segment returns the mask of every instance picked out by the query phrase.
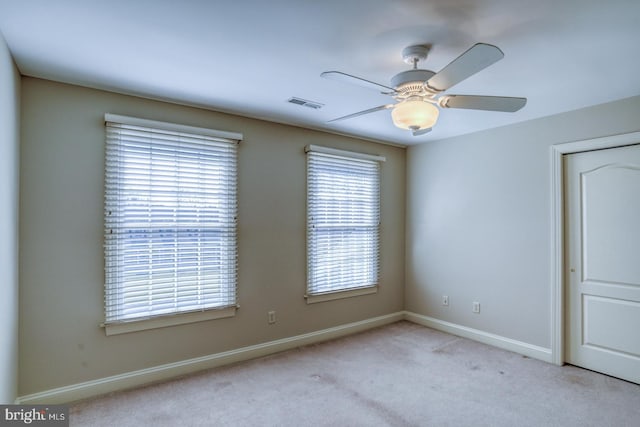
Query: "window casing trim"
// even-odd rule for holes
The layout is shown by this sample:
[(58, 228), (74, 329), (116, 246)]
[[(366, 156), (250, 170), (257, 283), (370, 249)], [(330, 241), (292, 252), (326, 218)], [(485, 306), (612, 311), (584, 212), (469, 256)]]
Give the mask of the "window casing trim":
[[(379, 272), (380, 228), (381, 224), (380, 219), (380, 173), (378, 168), (378, 177), (376, 178), (377, 194), (377, 205), (375, 208), (378, 218), (375, 234), (376, 236), (376, 270), (377, 270), (375, 282), (367, 284), (362, 283), (358, 286), (346, 287), (342, 288), (336, 287), (330, 290), (312, 292), (311, 286), (309, 269), (312, 262), (315, 264), (318, 261), (311, 261), (309, 241), (311, 233), (310, 226), (315, 228), (314, 221), (310, 219), (310, 201), (309, 196), (310, 186), (310, 162), (310, 156), (315, 153), (319, 154), (326, 158), (334, 158), (338, 162), (353, 160), (354, 162), (363, 161), (367, 163), (382, 162), (386, 161), (385, 156), (350, 151), (309, 144), (303, 149), (307, 155), (307, 246), (307, 288), (304, 296), (307, 304), (316, 303), (352, 297), (377, 293), (379, 288)], [(314, 177), (314, 182), (318, 177)], [(318, 202), (314, 200), (314, 205)]]
[(374, 294), (378, 292), (378, 284), (371, 286), (353, 289), (339, 290), (331, 292), (321, 293), (309, 295), (305, 295), (305, 297), (307, 304), (310, 304), (323, 302), (359, 296), (366, 295)]
[(242, 133), (223, 131), (200, 127), (165, 122), (120, 115), (108, 113), (106, 113), (104, 118), (106, 122), (110, 122), (128, 125), (146, 127), (161, 130), (190, 133), (228, 140), (232, 140), (238, 142), (242, 141), (243, 137)]
[(234, 306), (217, 309), (209, 309), (205, 311), (179, 313), (171, 315), (164, 315), (130, 321), (116, 322), (104, 324), (99, 325), (105, 328), (105, 332), (107, 336), (115, 335), (146, 330), (166, 327), (217, 319), (227, 318), (235, 316), (236, 311), (239, 306)]
[(365, 153), (355, 152), (327, 147), (310, 144), (305, 147), (305, 153), (314, 152), (322, 153), (327, 154), (356, 159), (368, 160), (382, 162), (386, 162), (386, 157), (378, 155), (369, 154)]
[[(234, 316), (238, 307), (237, 300), (237, 291), (233, 291), (236, 295), (236, 303), (190, 311), (183, 311), (126, 319), (105, 320), (100, 326), (104, 328), (107, 336), (125, 333), (152, 329), (223, 318)], [(191, 134), (208, 138), (214, 144), (218, 143), (228, 145), (238, 144), (243, 138), (242, 134), (234, 132), (229, 132), (197, 127), (137, 118), (106, 113), (104, 117), (106, 126), (130, 126), (147, 128), (151, 131), (161, 132), (165, 131), (180, 134)], [(105, 294), (105, 302), (108, 295)], [(237, 211), (235, 217), (237, 218)]]

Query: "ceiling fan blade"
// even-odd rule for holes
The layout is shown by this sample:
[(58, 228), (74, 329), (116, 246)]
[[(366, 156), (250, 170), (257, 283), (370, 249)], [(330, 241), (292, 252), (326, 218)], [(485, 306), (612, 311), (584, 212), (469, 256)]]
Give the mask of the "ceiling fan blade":
[(365, 79), (337, 71), (329, 71), (321, 73), (321, 77), (353, 84), (378, 91), (384, 94), (391, 94), (396, 92), (393, 88), (376, 83)]
[(444, 108), (450, 108), (469, 109), (495, 111), (508, 112), (515, 112), (524, 107), (527, 101), (527, 98), (511, 97), (487, 96), (465, 95), (447, 95), (439, 99), (439, 105)]
[(329, 121), (328, 123), (344, 120), (352, 118), (371, 113), (382, 110), (387, 109), (394, 107), (395, 104), (385, 104), (387, 105), (383, 105), (369, 109), (354, 113), (334, 119)]
[(423, 135), (431, 131), (433, 129), (431, 128), (425, 128), (427, 129), (422, 129), (413, 131), (412, 134), (414, 136), (418, 136)]
[(481, 43), (477, 43), (433, 76), (426, 82), (426, 86), (436, 92), (441, 92), (448, 89), (458, 83), (503, 58), (505, 54), (497, 47), (492, 45)]

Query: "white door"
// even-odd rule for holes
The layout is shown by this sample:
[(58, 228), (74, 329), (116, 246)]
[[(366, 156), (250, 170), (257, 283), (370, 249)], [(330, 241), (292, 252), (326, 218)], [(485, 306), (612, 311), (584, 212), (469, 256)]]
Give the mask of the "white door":
[(566, 262), (567, 272), (566, 281), (566, 362), (640, 384), (640, 145), (564, 155), (565, 186)]

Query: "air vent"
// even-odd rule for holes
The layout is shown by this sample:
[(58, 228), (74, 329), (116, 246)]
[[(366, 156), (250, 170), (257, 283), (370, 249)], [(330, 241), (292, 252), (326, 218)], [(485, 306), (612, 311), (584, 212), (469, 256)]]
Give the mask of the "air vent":
[(324, 104), (295, 97), (291, 97), (293, 98), (288, 99), (288, 102), (294, 104), (314, 109), (318, 109), (323, 108)]

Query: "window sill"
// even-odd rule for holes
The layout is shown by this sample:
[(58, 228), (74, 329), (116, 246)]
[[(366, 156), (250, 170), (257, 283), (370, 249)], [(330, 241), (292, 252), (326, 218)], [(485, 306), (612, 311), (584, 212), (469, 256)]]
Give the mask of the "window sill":
[(305, 295), (308, 304), (318, 303), (328, 301), (359, 296), (373, 294), (378, 292), (378, 285), (370, 287), (364, 288), (352, 289), (341, 291), (337, 291), (328, 293), (309, 295)]
[(237, 306), (220, 309), (212, 309), (201, 312), (184, 313), (134, 321), (105, 324), (100, 325), (105, 328), (105, 332), (107, 336), (122, 334), (126, 333), (146, 330), (197, 322), (216, 319), (232, 317), (235, 316)]

